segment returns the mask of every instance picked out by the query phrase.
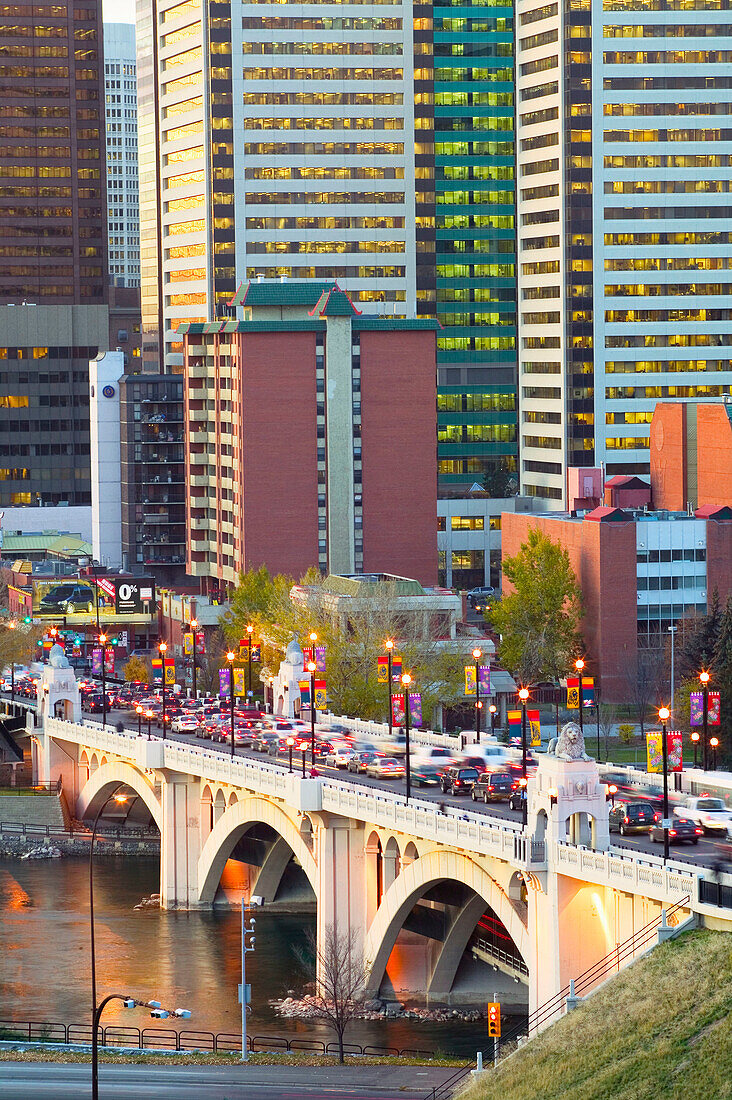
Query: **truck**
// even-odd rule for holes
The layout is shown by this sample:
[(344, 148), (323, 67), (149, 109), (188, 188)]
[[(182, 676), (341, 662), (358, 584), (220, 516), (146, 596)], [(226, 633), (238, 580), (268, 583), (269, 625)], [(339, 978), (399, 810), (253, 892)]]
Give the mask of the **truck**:
[(685, 805), (675, 806), (674, 811), (675, 815), (695, 822), (703, 828), (706, 834), (732, 836), (732, 809), (726, 806), (722, 798), (706, 795), (688, 797)]

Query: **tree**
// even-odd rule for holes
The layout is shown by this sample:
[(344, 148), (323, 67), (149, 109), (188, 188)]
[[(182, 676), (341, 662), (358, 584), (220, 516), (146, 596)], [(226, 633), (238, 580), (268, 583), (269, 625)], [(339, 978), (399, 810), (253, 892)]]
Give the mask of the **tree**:
[(17, 623), (15, 627), (10, 627), (7, 622), (3, 622), (0, 628), (0, 670), (12, 663), (19, 665), (25, 665), (36, 658), (38, 651), (37, 642), (43, 634), (43, 629), (31, 624)]
[(707, 615), (691, 616), (683, 619), (678, 623), (679, 629), (680, 644), (677, 648), (676, 669), (680, 681), (698, 676), (699, 672), (709, 666), (714, 656), (722, 618), (718, 588), (714, 587)]
[(613, 734), (618, 718), (618, 712), (617, 708), (614, 704), (606, 703), (599, 703), (599, 727), (601, 735), (603, 739), (605, 760), (609, 760), (609, 742), (610, 738)]
[(557, 679), (567, 673), (576, 655), (583, 648), (579, 627), (581, 612), (581, 594), (566, 550), (535, 528), (529, 531), (527, 540), (516, 555), (503, 560), (503, 575), (513, 586), (513, 592), (494, 603), (490, 613), (491, 624), (501, 636), (500, 655), (504, 665), (526, 683)]
[(133, 655), (128, 660), (124, 666), (123, 671), (124, 678), (128, 682), (150, 683), (150, 671), (147, 662), (139, 656)]
[(639, 642), (635, 664), (626, 666), (625, 678), (631, 703), (636, 709), (642, 737), (645, 733), (645, 723), (648, 710), (652, 704), (658, 705), (664, 674), (665, 663), (663, 650), (649, 645), (643, 646)]
[(502, 459), (500, 463), (484, 473), (483, 488), (492, 498), (507, 498), (516, 496), (519, 488), (517, 474), (515, 469), (510, 469), (506, 459)]
[(344, 1063), (344, 1034), (351, 1021), (361, 1013), (364, 1002), (364, 990), (366, 978), (366, 967), (360, 950), (359, 937), (356, 930), (340, 931), (335, 925), (328, 925), (325, 930), (322, 943), (318, 944), (315, 933), (310, 932), (307, 938), (308, 946), (314, 958), (317, 980), (317, 990), (315, 998), (311, 1002), (311, 1017), (320, 1020), (335, 1032), (338, 1044), (339, 1063)]

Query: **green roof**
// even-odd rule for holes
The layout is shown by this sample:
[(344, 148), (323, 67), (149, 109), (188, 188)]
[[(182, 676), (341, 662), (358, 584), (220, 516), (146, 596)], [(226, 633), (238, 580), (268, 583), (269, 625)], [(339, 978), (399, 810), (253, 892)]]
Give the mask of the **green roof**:
[(381, 583), (393, 584), (397, 596), (416, 595), (426, 595), (425, 590), (418, 580), (387, 574), (370, 574), (340, 575), (329, 574), (323, 583), (323, 590), (338, 595), (354, 597), (367, 598), (372, 594), (370, 590), (374, 584)]
[(363, 316), (354, 319), (352, 326), (354, 331), (403, 330), (437, 330), (443, 328), (438, 320), (432, 318), (392, 319), (376, 316)]
[(14, 535), (4, 531), (3, 544), (3, 550), (6, 554), (15, 553), (20, 554), (32, 552), (47, 552), (61, 554), (67, 553), (73, 556), (78, 555), (92, 555), (92, 545), (85, 541), (77, 534), (60, 534), (55, 531), (50, 532), (19, 534)]
[(323, 291), (316, 304), (311, 311), (311, 315), (328, 316), (349, 316), (360, 315), (361, 311), (357, 310), (348, 294), (342, 290), (336, 284)]
[(308, 280), (299, 282), (287, 280), (283, 282), (268, 282), (250, 281), (240, 286), (229, 304), (235, 306), (295, 306), (299, 305), (312, 307), (317, 303), (322, 293), (334, 286), (333, 281)]

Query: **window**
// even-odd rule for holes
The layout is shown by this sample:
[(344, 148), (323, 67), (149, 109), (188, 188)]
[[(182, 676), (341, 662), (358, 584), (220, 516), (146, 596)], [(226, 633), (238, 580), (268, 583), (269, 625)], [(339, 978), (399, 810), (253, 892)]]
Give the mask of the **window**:
[(480, 516), (453, 516), (451, 519), (451, 529), (460, 531), (471, 530), (484, 530), (484, 517)]

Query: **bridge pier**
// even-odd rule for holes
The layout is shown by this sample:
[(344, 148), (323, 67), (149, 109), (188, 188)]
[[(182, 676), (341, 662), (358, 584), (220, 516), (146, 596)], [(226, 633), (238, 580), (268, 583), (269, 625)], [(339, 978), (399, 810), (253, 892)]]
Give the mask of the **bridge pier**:
[(160, 890), (162, 909), (193, 909), (199, 906), (198, 862), (200, 853), (200, 817), (201, 795), (199, 778), (190, 775), (165, 770), (161, 772), (163, 780), (161, 794), (163, 825), (161, 833)]
[(326, 932), (331, 928), (346, 938), (352, 930), (355, 934), (354, 950), (360, 955), (363, 951), (367, 913), (366, 898), (366, 861), (364, 823), (329, 814), (320, 814), (315, 820), (318, 883), (317, 898), (317, 940), (319, 947), (326, 943)]

